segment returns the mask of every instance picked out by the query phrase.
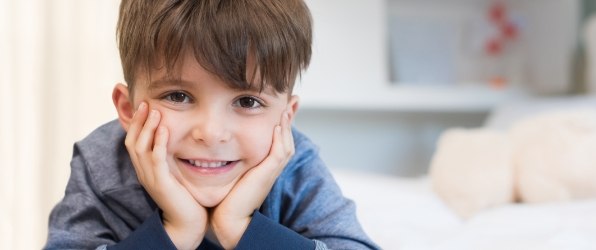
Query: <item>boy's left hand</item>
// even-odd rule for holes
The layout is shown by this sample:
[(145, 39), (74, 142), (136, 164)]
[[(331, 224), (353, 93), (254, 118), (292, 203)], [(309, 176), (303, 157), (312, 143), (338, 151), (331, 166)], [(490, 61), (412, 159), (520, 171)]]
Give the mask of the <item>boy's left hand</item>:
[(222, 202), (212, 211), (211, 220), (211, 225), (215, 234), (222, 245), (226, 249), (230, 249), (235, 247), (244, 233), (250, 222), (253, 212), (260, 207), (263, 202), (270, 191), (276, 179), (281, 173), (290, 159), (295, 152), (289, 114), (286, 110), (282, 115), (281, 124), (276, 126), (274, 130), (272, 145), (268, 156), (258, 165), (250, 170), (238, 181), (230, 192)]

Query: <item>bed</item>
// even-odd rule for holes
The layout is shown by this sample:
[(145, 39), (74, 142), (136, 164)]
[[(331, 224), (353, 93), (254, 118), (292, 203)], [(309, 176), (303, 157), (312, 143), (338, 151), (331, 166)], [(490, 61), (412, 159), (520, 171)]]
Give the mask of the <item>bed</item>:
[[(356, 202), (358, 215), (363, 227), (370, 237), (384, 249), (399, 249), (408, 250), (439, 249), (528, 250), (572, 249), (573, 250), (596, 249), (596, 199), (579, 200), (570, 202), (534, 204), (509, 204), (485, 210), (466, 220), (461, 219), (445, 205), (439, 197), (432, 191), (429, 176), (413, 178), (400, 177), (331, 168), (332, 172), (345, 195)], [(574, 98), (552, 98), (531, 100), (499, 106), (490, 115), (485, 126), (500, 129), (507, 128), (512, 122), (528, 115), (547, 110), (583, 107), (596, 107), (596, 97), (576, 97)]]

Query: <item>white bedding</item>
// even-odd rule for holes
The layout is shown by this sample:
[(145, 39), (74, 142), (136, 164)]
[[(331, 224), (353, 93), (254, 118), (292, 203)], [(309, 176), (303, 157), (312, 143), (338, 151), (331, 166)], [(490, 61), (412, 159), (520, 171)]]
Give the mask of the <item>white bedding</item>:
[[(596, 249), (596, 199), (555, 204), (510, 204), (482, 211), (466, 221), (461, 220), (432, 192), (429, 177), (413, 178), (398, 177), (336, 169), (331, 169), (345, 194), (356, 202), (358, 216), (366, 232), (384, 249), (423, 250), (429, 249), (436, 250), (452, 249), (457, 250), (579, 250)], [(596, 107), (596, 96), (579, 96), (575, 97), (547, 98), (531, 99), (516, 103), (507, 103), (495, 108), (486, 121), (485, 127), (496, 129), (505, 129), (515, 122), (530, 115), (550, 110), (554, 110)]]
[(466, 221), (460, 220), (432, 191), (428, 177), (414, 178), (402, 178), (345, 170), (331, 169), (345, 195), (356, 202), (358, 215), (362, 225), (371, 238), (384, 249), (422, 250), (426, 249), (489, 250), (535, 250), (568, 249), (573, 250), (596, 249), (596, 199), (556, 204), (541, 204), (537, 205), (521, 204), (506, 205), (483, 211)]

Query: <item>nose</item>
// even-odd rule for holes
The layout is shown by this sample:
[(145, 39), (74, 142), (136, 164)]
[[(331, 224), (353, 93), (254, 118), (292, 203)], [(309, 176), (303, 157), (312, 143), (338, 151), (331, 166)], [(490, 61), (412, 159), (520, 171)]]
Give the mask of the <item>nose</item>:
[(198, 113), (193, 116), (195, 117), (192, 132), (192, 136), (195, 141), (199, 141), (207, 145), (214, 145), (220, 143), (224, 143), (230, 140), (231, 136), (231, 133), (228, 128), (228, 124), (226, 122), (225, 115), (221, 112), (214, 110), (202, 112)]

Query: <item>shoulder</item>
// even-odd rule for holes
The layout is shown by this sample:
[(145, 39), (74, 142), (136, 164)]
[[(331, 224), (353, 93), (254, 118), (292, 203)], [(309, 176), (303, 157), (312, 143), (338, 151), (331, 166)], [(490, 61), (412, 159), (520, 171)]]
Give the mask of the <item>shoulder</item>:
[[(128, 154), (124, 144), (126, 133), (117, 120), (114, 120), (99, 127), (82, 140), (76, 143), (74, 149), (73, 158), (79, 157), (81, 159), (78, 163), (73, 160), (72, 167), (84, 167), (90, 179), (96, 187), (101, 192), (123, 186), (137, 186), (138, 182)], [(81, 163), (85, 166), (76, 166)]]
[(295, 153), (286, 166), (284, 170), (278, 179), (279, 184), (288, 187), (296, 187), (304, 185), (309, 185), (321, 181), (326, 181), (332, 178), (328, 171), (327, 167), (324, 163), (319, 154), (319, 147), (304, 134), (294, 127), (292, 131), (294, 139), (295, 149)]
[(294, 156), (290, 160), (287, 167), (292, 171), (299, 166), (305, 165), (305, 163), (318, 159), (319, 155), (319, 149), (317, 145), (312, 142), (310, 138), (309, 138), (303, 133), (296, 128), (294, 126), (292, 129), (292, 133), (294, 141), (295, 148), (295, 152)]
[(81, 141), (75, 143), (75, 154), (77, 153), (81, 154), (86, 161), (92, 164), (98, 164), (102, 165), (111, 163), (113, 158), (117, 157), (120, 152), (123, 148), (123, 144), (126, 133), (117, 121), (116, 119), (97, 128)]
[(117, 120), (114, 120), (102, 125), (93, 131), (87, 136), (82, 140), (76, 143), (76, 147), (88, 156), (92, 158), (95, 153), (102, 152), (108, 152), (116, 150), (116, 146), (122, 142), (126, 136), (126, 132), (121, 127)]

